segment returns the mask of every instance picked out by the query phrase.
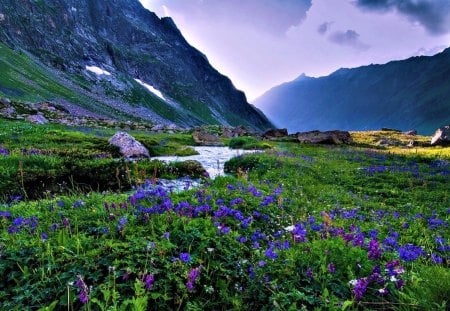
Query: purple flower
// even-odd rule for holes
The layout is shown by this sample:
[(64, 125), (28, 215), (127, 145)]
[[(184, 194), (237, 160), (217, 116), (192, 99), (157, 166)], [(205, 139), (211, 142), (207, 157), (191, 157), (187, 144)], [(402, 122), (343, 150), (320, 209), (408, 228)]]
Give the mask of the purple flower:
[(122, 231), (123, 228), (127, 222), (127, 219), (125, 215), (124, 217), (122, 217), (119, 221), (117, 226), (117, 230), (118, 232)]
[(443, 262), (443, 258), (439, 256), (434, 253), (432, 255), (431, 253), (431, 258), (433, 262), (433, 263), (438, 264), (442, 264)]
[(196, 281), (200, 274), (202, 267), (203, 266), (199, 266), (199, 267), (191, 269), (191, 270), (188, 275), (188, 280), (186, 284), (188, 291), (192, 291), (194, 288), (195, 281)]
[(328, 266), (328, 271), (333, 274), (334, 272), (335, 274), (335, 265), (332, 263), (331, 262)]
[(313, 272), (311, 268), (307, 268), (306, 275), (309, 279), (312, 279), (313, 277)]
[(81, 276), (82, 275), (77, 275), (77, 281), (75, 282), (75, 286), (79, 288), (80, 291), (79, 296), (81, 303), (85, 304), (88, 302), (89, 298), (89, 289), (88, 287)]
[(404, 283), (403, 279), (398, 279), (395, 283), (395, 285), (397, 289), (401, 289), (404, 285)]
[(7, 149), (1, 148), (0, 149), (0, 155), (6, 156), (5, 157), (9, 155), (9, 151)]
[(170, 235), (170, 233), (169, 232), (165, 232), (163, 235), (163, 236), (165, 239), (169, 239)]
[(265, 266), (266, 262), (264, 260), (260, 260), (258, 263), (258, 266), (261, 267)]
[(382, 254), (382, 252), (379, 246), (379, 244), (377, 240), (375, 239), (373, 239), (369, 242), (368, 247), (368, 258), (369, 260), (373, 260), (380, 259)]
[(357, 280), (353, 290), (353, 292), (355, 296), (355, 300), (359, 301), (360, 300), (361, 300), (365, 293), (367, 289), (367, 287), (369, 283), (367, 279), (366, 278), (362, 278)]
[(154, 281), (155, 281), (154, 275), (152, 274), (146, 274), (144, 278), (144, 282), (145, 288), (149, 290), (152, 289)]
[(356, 235), (353, 241), (353, 246), (357, 246), (364, 247), (364, 241), (365, 237), (363, 233), (360, 233)]
[(181, 261), (186, 263), (190, 261), (191, 259), (191, 257), (189, 253), (181, 253), (179, 256), (179, 257)]

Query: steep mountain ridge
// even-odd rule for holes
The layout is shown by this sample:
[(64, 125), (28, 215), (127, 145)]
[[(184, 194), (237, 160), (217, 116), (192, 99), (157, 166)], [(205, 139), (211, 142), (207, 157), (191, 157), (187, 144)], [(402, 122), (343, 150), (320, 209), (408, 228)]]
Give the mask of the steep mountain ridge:
[[(231, 81), (212, 67), (204, 55), (188, 44), (171, 18), (159, 18), (153, 13), (143, 8), (137, 0), (2, 0), (0, 4), (0, 33), (1, 49), (4, 53), (0, 67), (10, 73), (0, 80), (0, 93), (18, 99), (30, 100), (35, 94), (37, 82), (29, 78), (37, 66), (51, 80), (56, 89), (65, 88), (78, 95), (58, 94), (43, 87), (49, 94), (43, 99), (84, 106), (84, 108), (104, 116), (171, 122), (187, 126), (208, 123), (217, 123), (233, 125), (244, 124), (261, 130), (271, 125), (263, 114), (247, 103), (244, 93), (235, 89)], [(24, 58), (29, 65), (21, 71), (10, 63), (11, 57)], [(25, 88), (14, 87), (14, 82), (22, 83), (29, 80)], [(149, 87), (161, 92), (163, 96), (156, 96)]]
[(432, 57), (414, 57), (404, 60), (390, 62), (386, 64), (365, 66), (352, 69), (342, 68), (328, 76), (317, 78), (307, 77), (303, 75), (291, 82), (285, 83), (270, 90), (254, 102), (277, 125), (287, 126), (291, 132), (317, 129), (324, 130), (340, 129), (345, 130), (361, 130), (378, 129), (382, 127), (388, 127), (406, 130), (413, 128), (424, 134), (430, 134), (437, 128), (450, 122), (450, 48)]

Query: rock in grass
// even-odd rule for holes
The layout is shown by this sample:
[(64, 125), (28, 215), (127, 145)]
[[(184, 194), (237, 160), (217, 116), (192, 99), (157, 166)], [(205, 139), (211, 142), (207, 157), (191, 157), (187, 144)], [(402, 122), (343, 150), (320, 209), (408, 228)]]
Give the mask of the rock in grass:
[(147, 148), (133, 137), (125, 132), (118, 132), (109, 139), (109, 143), (114, 146), (120, 148), (120, 153), (127, 159), (131, 159), (150, 158), (149, 152)]
[(297, 133), (297, 137), (298, 141), (302, 143), (325, 144), (333, 144), (337, 145), (342, 144), (349, 144), (353, 142), (350, 133), (345, 131), (334, 130), (336, 131), (324, 131), (326, 132), (317, 131), (303, 132)]
[(31, 122), (35, 124), (45, 124), (49, 122), (44, 116), (40, 114), (35, 114), (37, 115), (29, 115), (27, 118), (28, 121)]
[(263, 135), (264, 138), (270, 139), (274, 139), (279, 138), (286, 137), (288, 136), (288, 132), (286, 128), (282, 128), (284, 129), (270, 129), (266, 131)]
[(441, 145), (450, 145), (450, 125), (447, 125), (436, 130), (435, 134), (434, 135), (431, 140), (431, 144), (432, 146)]
[(223, 146), (223, 144), (220, 140), (218, 135), (212, 134), (209, 133), (200, 129), (196, 129), (192, 134), (193, 139), (197, 145), (210, 146)]

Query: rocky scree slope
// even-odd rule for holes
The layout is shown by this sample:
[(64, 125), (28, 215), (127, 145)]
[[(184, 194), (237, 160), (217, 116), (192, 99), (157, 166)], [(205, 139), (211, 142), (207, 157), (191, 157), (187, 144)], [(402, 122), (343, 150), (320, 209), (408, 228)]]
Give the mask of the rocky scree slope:
[(400, 61), (395, 61), (382, 65), (373, 65), (350, 69), (340, 69), (327, 77), (313, 78), (302, 75), (294, 81), (283, 84), (272, 89), (254, 102), (277, 125), (287, 126), (290, 132), (314, 130), (331, 130), (335, 129), (348, 130), (368, 130), (379, 129), (384, 127), (395, 128), (405, 131), (415, 129), (422, 134), (430, 135), (438, 128), (450, 123), (450, 47), (443, 52), (431, 57), (415, 57)]
[(39, 101), (48, 100), (65, 105), (77, 114), (77, 106), (101, 117), (144, 120), (155, 122), (172, 122), (184, 126), (207, 124), (246, 125), (258, 129), (270, 127), (270, 123), (262, 113), (247, 103), (244, 93), (235, 89), (231, 81), (212, 68), (205, 56), (187, 43), (171, 18), (159, 18), (153, 13), (147, 10), (136, 0), (1, 0), (0, 5), (0, 68), (2, 72), (0, 79), (0, 95), (17, 100)]

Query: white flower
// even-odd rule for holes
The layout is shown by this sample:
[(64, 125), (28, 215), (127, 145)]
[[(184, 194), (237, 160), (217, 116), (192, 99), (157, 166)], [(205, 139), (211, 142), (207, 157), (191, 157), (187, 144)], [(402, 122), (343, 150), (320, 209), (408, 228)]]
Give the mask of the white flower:
[(351, 280), (348, 282), (348, 283), (353, 286), (355, 286), (356, 285), (358, 281), (355, 279)]
[(295, 228), (295, 226), (293, 225), (289, 226), (284, 228), (284, 229), (289, 232), (292, 232)]
[(391, 282), (395, 282), (398, 281), (395, 276), (391, 276), (390, 279)]

